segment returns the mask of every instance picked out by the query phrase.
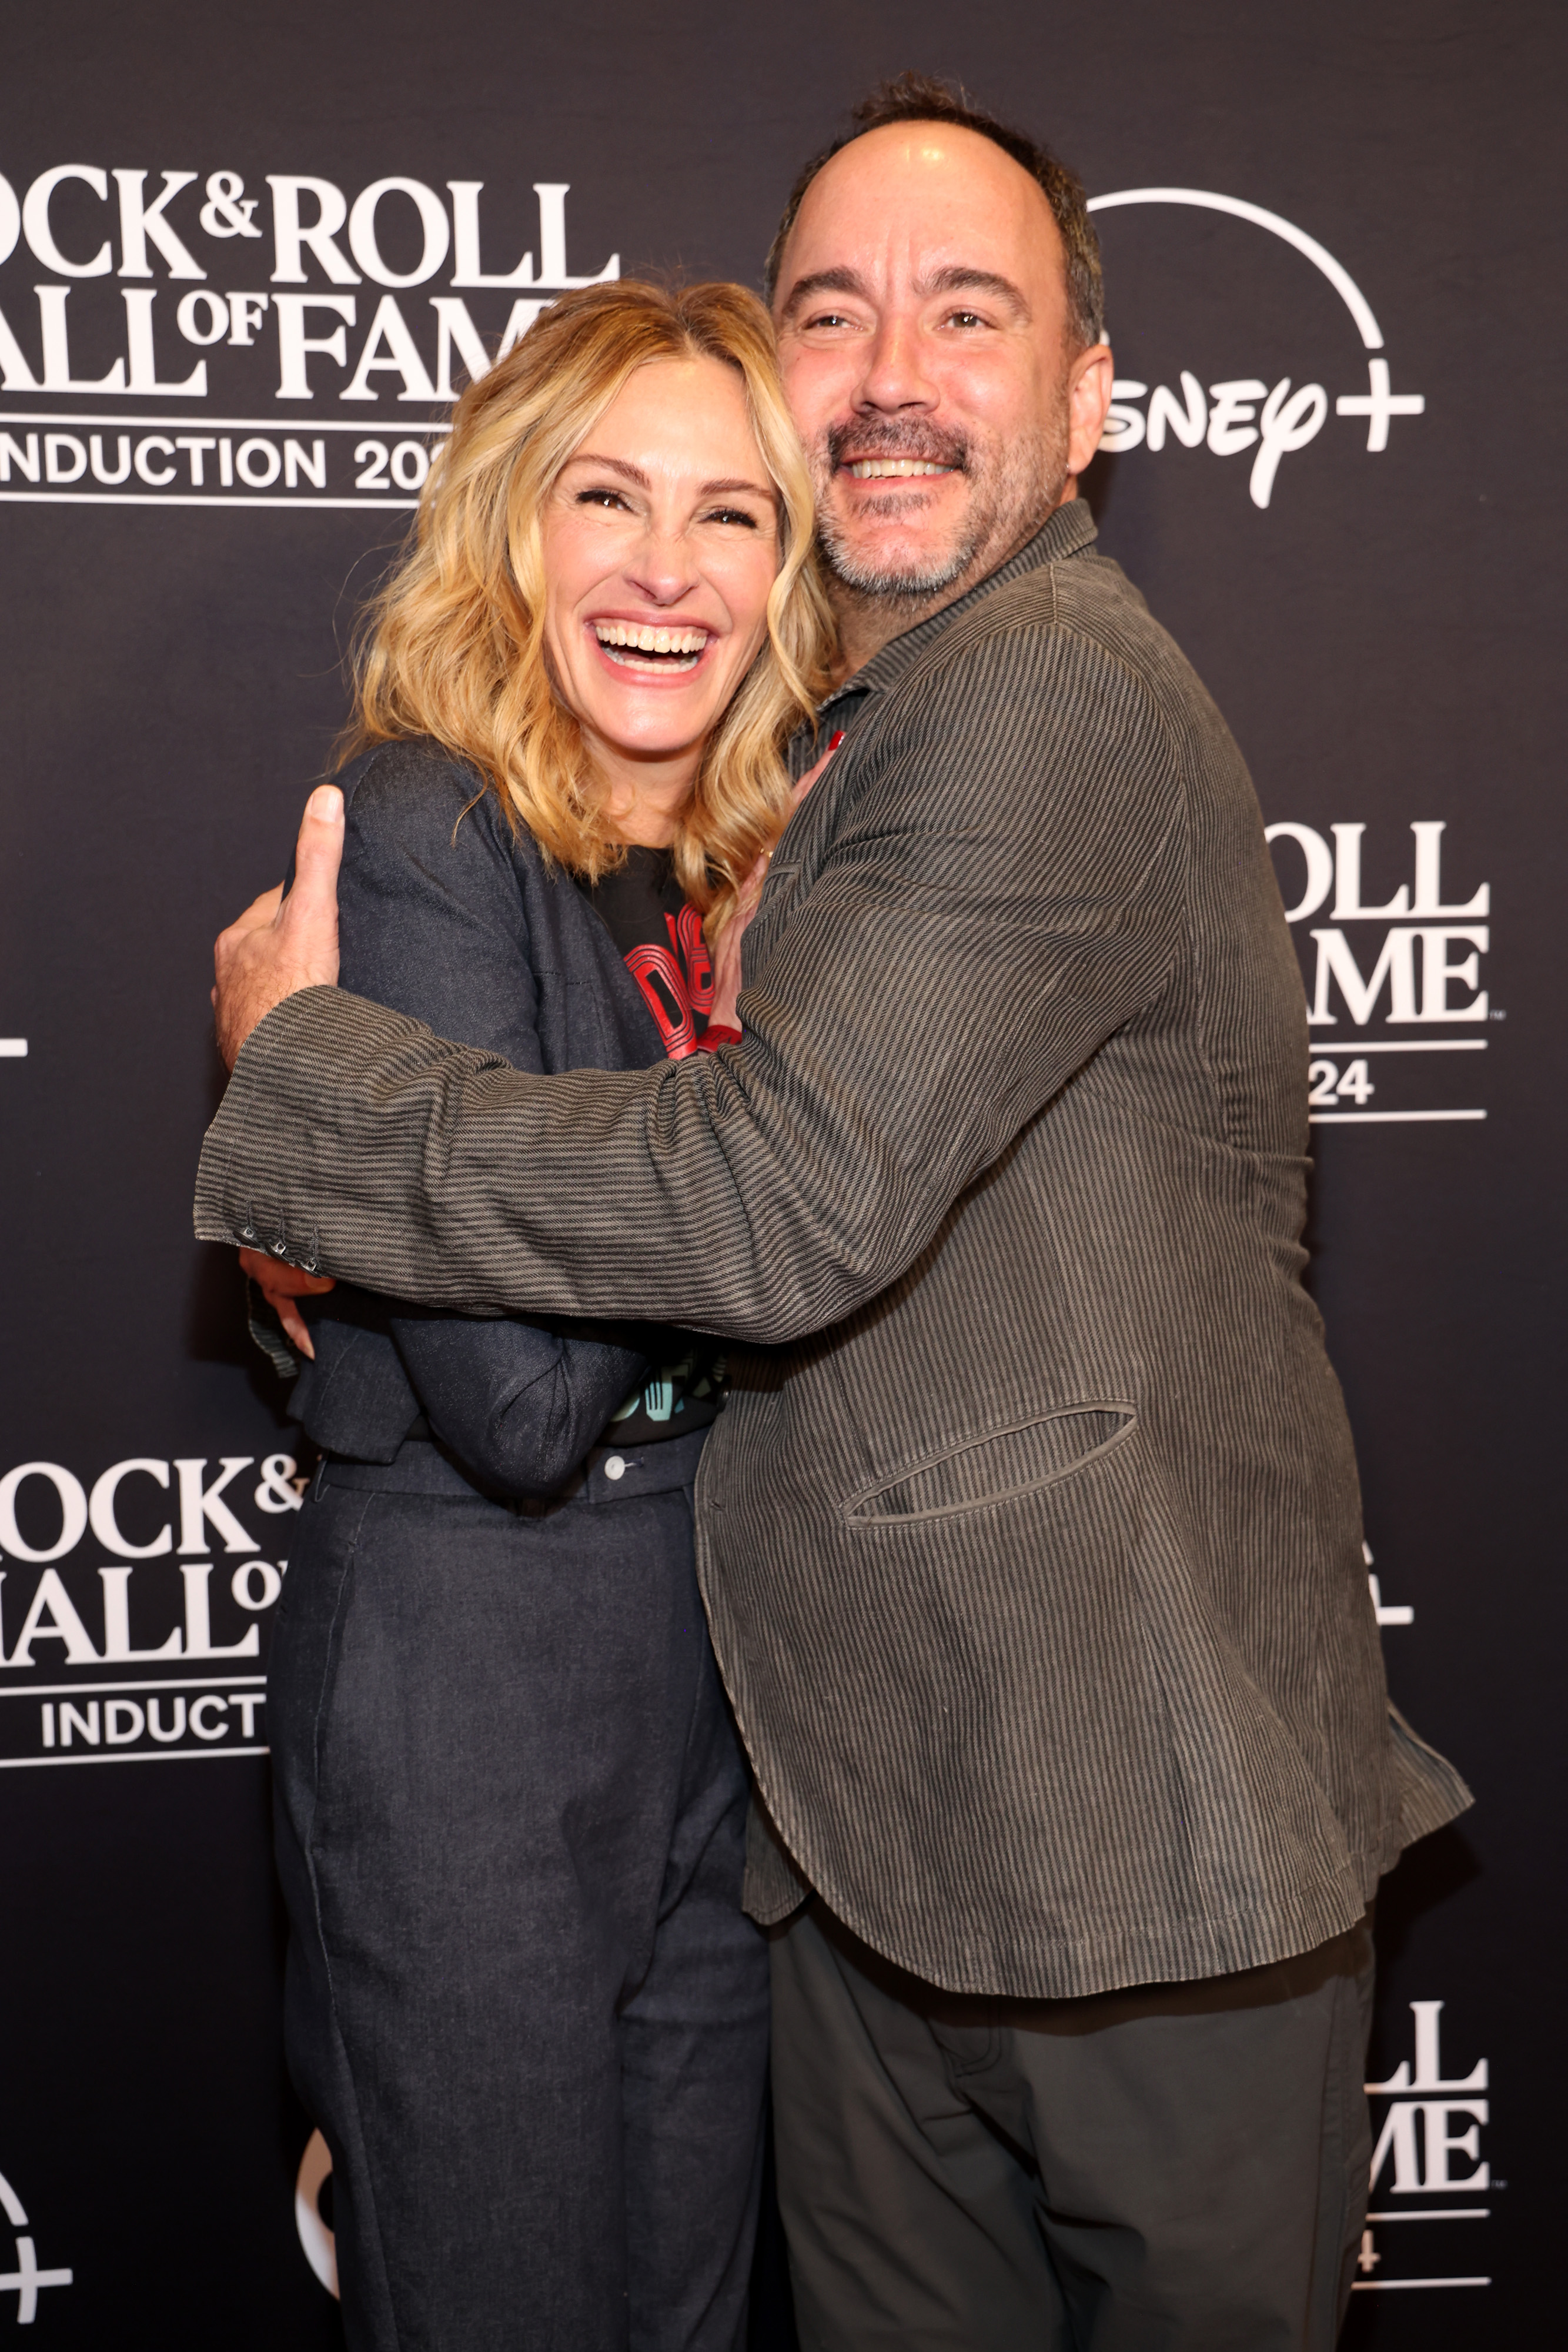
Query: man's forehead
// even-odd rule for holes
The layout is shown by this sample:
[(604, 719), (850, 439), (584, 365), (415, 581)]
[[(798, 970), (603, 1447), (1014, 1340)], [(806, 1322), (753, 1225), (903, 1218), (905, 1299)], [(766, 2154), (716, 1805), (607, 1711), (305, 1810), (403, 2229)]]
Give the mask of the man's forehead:
[(902, 275), (945, 291), (936, 281), (966, 271), (997, 274), (1016, 286), (1042, 269), (1057, 274), (1062, 258), (1060, 234), (1040, 184), (992, 142), (958, 125), (917, 122), (883, 126), (852, 142), (829, 161), (808, 189), (785, 248), (779, 291), (787, 303), (803, 272), (824, 281), (828, 271), (863, 271), (874, 252), (883, 267), (894, 260)]

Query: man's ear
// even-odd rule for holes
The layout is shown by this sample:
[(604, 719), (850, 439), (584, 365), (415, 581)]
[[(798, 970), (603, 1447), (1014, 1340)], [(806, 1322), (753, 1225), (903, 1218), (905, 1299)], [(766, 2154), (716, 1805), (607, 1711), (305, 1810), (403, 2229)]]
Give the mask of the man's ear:
[(1069, 376), (1069, 473), (1076, 478), (1089, 466), (1099, 446), (1112, 397), (1114, 370), (1113, 354), (1108, 344), (1101, 342), (1084, 349), (1072, 362)]

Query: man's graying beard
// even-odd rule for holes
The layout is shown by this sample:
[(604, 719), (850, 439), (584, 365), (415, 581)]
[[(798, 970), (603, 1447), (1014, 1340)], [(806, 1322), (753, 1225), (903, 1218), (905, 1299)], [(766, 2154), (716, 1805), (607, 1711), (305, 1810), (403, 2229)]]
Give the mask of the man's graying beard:
[[(819, 507), (819, 542), (829, 571), (840, 584), (862, 598), (912, 604), (950, 589), (987, 556), (990, 571), (1033, 535), (1060, 500), (1066, 483), (1068, 442), (1065, 413), (1035, 436), (1002, 444), (994, 457), (960, 436), (936, 430), (928, 422), (894, 419), (831, 428), (811, 458)], [(963, 472), (973, 485), (969, 510), (956, 541), (933, 561), (886, 569), (857, 552), (837, 524), (831, 502), (833, 482), (847, 448), (856, 457), (925, 460)], [(920, 477), (888, 486), (884, 510), (894, 517), (917, 512), (928, 495)]]

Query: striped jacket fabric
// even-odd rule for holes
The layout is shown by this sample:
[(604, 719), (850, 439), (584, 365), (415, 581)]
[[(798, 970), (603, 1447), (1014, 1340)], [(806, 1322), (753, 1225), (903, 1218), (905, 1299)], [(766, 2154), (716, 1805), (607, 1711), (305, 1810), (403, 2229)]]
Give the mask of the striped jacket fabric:
[(645, 1317), (727, 1335), (735, 1385), (699, 1483), (698, 1558), (713, 1633), (762, 1800), (747, 1904), (763, 1919), (783, 1916), (809, 1885), (868, 1945), (950, 1990), (1046, 1998), (1238, 1970), (1307, 1948), (1352, 1925), (1400, 1850), (1469, 1801), (1461, 1780), (1390, 1711), (1364, 1561), (1354, 1445), (1303, 1273), (1307, 1052), (1302, 990), (1244, 762), (1194, 672), (1071, 503), (982, 587), (886, 646), (824, 709), (847, 740), (781, 840), (745, 950), (742, 1044), (645, 1071), (530, 1076), (336, 989), (303, 991), (272, 1012), (246, 1045), (202, 1156), (196, 1230), (209, 1240), (251, 1239), (383, 1292), (464, 1310)]

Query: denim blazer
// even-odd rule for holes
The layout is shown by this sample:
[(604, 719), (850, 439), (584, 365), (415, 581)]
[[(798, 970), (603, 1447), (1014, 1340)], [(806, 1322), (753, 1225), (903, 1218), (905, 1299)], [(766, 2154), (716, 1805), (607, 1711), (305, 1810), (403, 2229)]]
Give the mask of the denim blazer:
[[(486, 1048), (528, 1073), (646, 1068), (664, 1057), (660, 1033), (604, 922), (567, 874), (549, 867), (527, 830), (513, 832), (493, 792), (434, 741), (389, 743), (358, 758), (339, 778), (349, 806), (340, 893), (341, 987), (425, 1022), (440, 1034)], [(619, 1404), (647, 1376), (660, 1339), (638, 1328), (439, 1314), (345, 1285), (306, 1305), (317, 1356), (300, 1370), (292, 1406), (308, 1435), (327, 1453), (386, 1464), (422, 1420), (477, 1485), (511, 1496), (548, 1495), (574, 1472)]]

